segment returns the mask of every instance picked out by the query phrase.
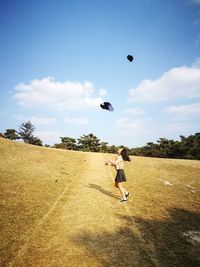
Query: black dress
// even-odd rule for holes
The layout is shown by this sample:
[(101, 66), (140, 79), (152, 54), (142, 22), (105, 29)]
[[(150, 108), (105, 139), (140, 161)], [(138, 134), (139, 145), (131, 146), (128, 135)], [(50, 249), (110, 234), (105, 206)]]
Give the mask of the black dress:
[(118, 169), (117, 172), (115, 180), (115, 182), (126, 182), (127, 180), (126, 181), (126, 176), (124, 170), (125, 169)]

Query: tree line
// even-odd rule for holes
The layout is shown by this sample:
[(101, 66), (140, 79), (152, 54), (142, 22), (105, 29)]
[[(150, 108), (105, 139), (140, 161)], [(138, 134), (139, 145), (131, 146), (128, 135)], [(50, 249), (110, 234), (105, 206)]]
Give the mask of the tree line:
[[(135, 148), (130, 148), (126, 147), (130, 155), (152, 157), (166, 158), (193, 159), (200, 159), (200, 133), (196, 133), (187, 137), (180, 135), (180, 141), (175, 141), (171, 139), (160, 138), (155, 142), (157, 143), (149, 142), (144, 146)], [(118, 149), (125, 146), (120, 146), (110, 145), (106, 142), (102, 141), (98, 138), (92, 133), (85, 135), (85, 134), (81, 136), (77, 139), (70, 137), (60, 137), (60, 143), (57, 143), (52, 146), (54, 148), (72, 150), (80, 151), (97, 152), (112, 153), (116, 153)], [(19, 127), (19, 132), (14, 129), (6, 129), (5, 133), (0, 133), (0, 136), (12, 140), (16, 140), (20, 139), (27, 143), (34, 145), (43, 146), (42, 140), (35, 136), (34, 135), (35, 127), (30, 121), (22, 123)], [(44, 146), (50, 146), (45, 144)]]
[(180, 141), (175, 141), (171, 139), (170, 140), (165, 138), (160, 138), (155, 142), (157, 143), (149, 142), (144, 146), (137, 148), (130, 149), (132, 155), (144, 156), (151, 157), (168, 158), (185, 159), (200, 159), (200, 133), (196, 133), (192, 135), (190, 135), (187, 137), (181, 135), (180, 137)]
[(32, 144), (34, 145), (43, 146), (43, 142), (37, 137), (33, 135), (34, 130), (35, 132), (35, 127), (30, 121), (22, 123), (19, 127), (19, 131), (17, 131), (14, 129), (6, 129), (5, 133), (0, 133), (0, 136), (11, 140), (17, 140), (21, 139), (22, 140), (26, 143)]

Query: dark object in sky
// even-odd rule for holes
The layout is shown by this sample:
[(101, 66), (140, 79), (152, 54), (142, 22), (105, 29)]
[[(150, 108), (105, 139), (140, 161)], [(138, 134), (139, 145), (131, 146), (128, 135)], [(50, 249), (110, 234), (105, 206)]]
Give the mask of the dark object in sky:
[(127, 58), (130, 62), (132, 62), (134, 58), (133, 57), (132, 55), (128, 55)]
[(105, 102), (102, 104), (100, 104), (100, 107), (103, 109), (110, 110), (108, 111), (113, 111), (114, 110), (112, 106), (109, 102)]

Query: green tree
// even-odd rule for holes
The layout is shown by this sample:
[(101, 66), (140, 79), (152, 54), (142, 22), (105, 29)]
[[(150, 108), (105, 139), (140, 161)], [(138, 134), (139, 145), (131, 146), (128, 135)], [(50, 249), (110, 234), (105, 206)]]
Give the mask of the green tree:
[(43, 142), (37, 137), (33, 136), (31, 136), (29, 142), (29, 144), (40, 146), (43, 146)]
[(90, 151), (95, 152), (99, 151), (100, 143), (100, 139), (99, 139), (93, 134), (91, 133), (87, 135), (83, 135), (79, 138), (78, 139), (79, 148), (82, 150), (86, 151)]
[(196, 133), (193, 135), (191, 135), (187, 137), (181, 136), (179, 137), (181, 138), (180, 147), (184, 158), (189, 159), (200, 159), (200, 133)]
[(117, 153), (118, 149), (118, 147), (114, 145), (109, 146), (107, 148), (107, 152), (110, 153)]
[(52, 147), (48, 144), (43, 145), (46, 147)]
[(194, 136), (193, 147), (192, 154), (196, 159), (200, 159), (200, 133), (196, 133)]
[(101, 142), (100, 145), (100, 151), (104, 153), (108, 151), (107, 150), (108, 146), (107, 148), (108, 143), (106, 142)]
[(29, 121), (27, 122), (25, 122), (21, 124), (19, 128), (19, 132), (18, 132), (21, 139), (23, 139), (24, 142), (27, 143), (34, 145), (42, 146), (43, 145), (41, 140), (37, 137), (33, 135), (33, 133), (35, 129), (34, 125)]
[(33, 140), (33, 133), (35, 129), (34, 125), (29, 121), (27, 122), (25, 122), (21, 124), (19, 128), (19, 132), (18, 132), (20, 136), (21, 140), (22, 138), (24, 142), (27, 143), (31, 143)]
[(55, 148), (58, 148), (70, 150), (77, 150), (77, 148), (76, 139), (69, 137), (60, 137), (61, 139), (61, 143), (57, 144), (54, 145)]
[(159, 157), (168, 157), (170, 156), (171, 146), (172, 141), (169, 140), (165, 138), (159, 138), (157, 141), (158, 144), (157, 149), (159, 153), (158, 154)]
[(19, 135), (18, 135), (16, 130), (14, 129), (6, 129), (5, 134), (4, 132), (4, 137), (11, 140), (16, 140), (20, 138)]
[(191, 135), (187, 137), (181, 135), (180, 137), (180, 141), (169, 140), (165, 138), (159, 138), (156, 143), (149, 142), (146, 146), (141, 147), (137, 148), (133, 148), (129, 151), (134, 155), (143, 156), (172, 158), (189, 159), (200, 159), (200, 133), (196, 133), (193, 135)]

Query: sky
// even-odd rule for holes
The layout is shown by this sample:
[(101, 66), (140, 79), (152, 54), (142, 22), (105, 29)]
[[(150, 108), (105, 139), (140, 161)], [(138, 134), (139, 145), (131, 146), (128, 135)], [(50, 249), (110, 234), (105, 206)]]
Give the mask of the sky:
[[(162, 137), (170, 139), (179, 140), (180, 135), (186, 136), (200, 132), (200, 0), (58, 0), (0, 0), (0, 133), (10, 128), (18, 130), (20, 125), (28, 120), (36, 127), (34, 135), (40, 138), (44, 144), (52, 145), (61, 141), (60, 137), (72, 137), (77, 139), (84, 134), (94, 133), (101, 141), (107, 141), (109, 145), (124, 145), (130, 148), (142, 146), (149, 142), (155, 142)], [(99, 105), (105, 101), (111, 102), (115, 110), (111, 112), (101, 109)], [(131, 63), (127, 59), (128, 54), (133, 55), (134, 59)]]

